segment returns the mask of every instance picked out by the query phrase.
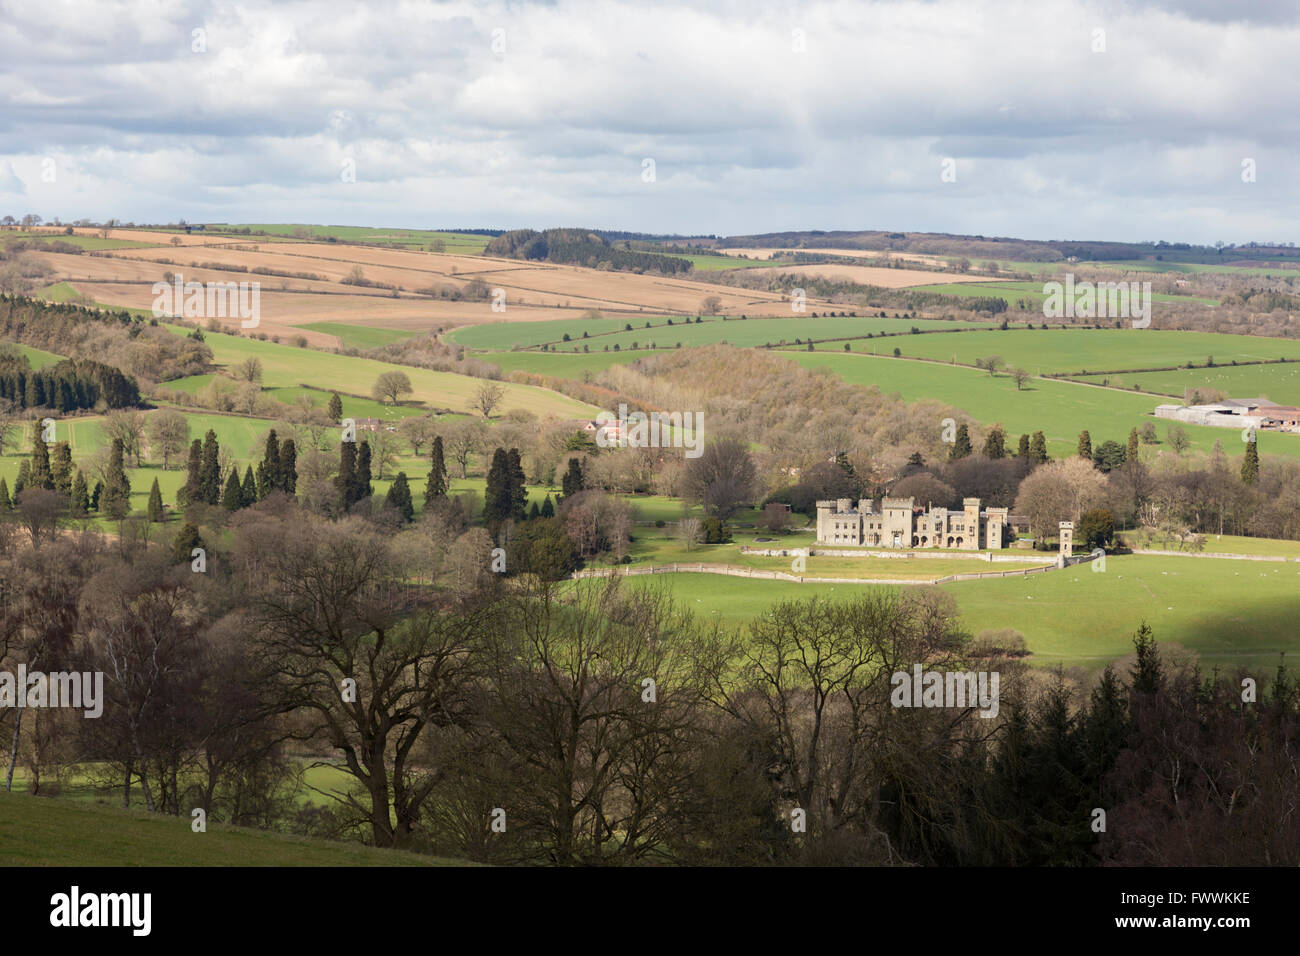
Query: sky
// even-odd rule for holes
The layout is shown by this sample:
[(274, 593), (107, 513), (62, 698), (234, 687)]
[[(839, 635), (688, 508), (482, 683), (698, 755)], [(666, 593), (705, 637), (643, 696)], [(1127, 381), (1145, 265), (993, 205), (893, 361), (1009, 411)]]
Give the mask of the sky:
[(1300, 1), (932, 0), (785, 3), (654, 0), (650, 2), (205, 2), (201, 0), (0, 0), (0, 214), (154, 222), (283, 222), (431, 228), (587, 227), (661, 233), (734, 235), (789, 230), (885, 229), (1031, 238), (1226, 243), (1300, 241), (1300, 69)]

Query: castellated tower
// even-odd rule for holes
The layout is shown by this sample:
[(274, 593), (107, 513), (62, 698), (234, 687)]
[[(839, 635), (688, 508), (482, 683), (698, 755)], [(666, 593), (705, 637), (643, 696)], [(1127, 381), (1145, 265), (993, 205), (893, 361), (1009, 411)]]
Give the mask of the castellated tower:
[(1058, 565), (1064, 566), (1065, 559), (1073, 554), (1073, 535), (1074, 525), (1072, 521), (1061, 521), (1059, 524), (1059, 546)]

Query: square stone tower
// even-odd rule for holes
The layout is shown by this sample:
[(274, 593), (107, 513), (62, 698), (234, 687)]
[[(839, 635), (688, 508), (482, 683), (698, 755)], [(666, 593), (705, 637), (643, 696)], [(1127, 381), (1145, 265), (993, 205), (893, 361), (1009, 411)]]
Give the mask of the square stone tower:
[(986, 512), (985, 539), (984, 548), (995, 550), (1006, 547), (1008, 543), (1005, 539), (1008, 520), (1009, 508), (989, 508)]
[(1064, 566), (1066, 558), (1073, 555), (1073, 534), (1074, 526), (1072, 521), (1061, 521), (1059, 524), (1059, 545), (1058, 566)]

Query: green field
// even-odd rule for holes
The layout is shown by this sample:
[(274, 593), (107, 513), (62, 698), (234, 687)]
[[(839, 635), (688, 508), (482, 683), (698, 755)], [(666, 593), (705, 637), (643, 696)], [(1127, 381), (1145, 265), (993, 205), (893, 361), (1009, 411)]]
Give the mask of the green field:
[(1142, 390), (1176, 397), (1181, 400), (1187, 388), (1212, 388), (1223, 392), (1229, 397), (1264, 397), (1281, 404), (1300, 405), (1300, 364), (1283, 363), (1243, 366), (1218, 366), (1219, 357), (1215, 355), (1216, 366), (1212, 368), (1199, 368), (1157, 372), (1129, 372), (1107, 375), (1090, 375), (1080, 380), (1099, 383), (1106, 378), (1111, 386), (1131, 388), (1137, 384)]
[(64, 356), (23, 345), (17, 345), (18, 350), (27, 357), (31, 367), (35, 369), (40, 369), (64, 360)]
[(225, 230), (249, 228), (255, 233), (260, 232), (273, 236), (296, 238), (297, 230), (306, 229), (312, 239), (327, 239), (334, 236), (335, 240), (374, 243), (392, 243), (420, 248), (439, 239), (443, 242), (447, 253), (464, 254), (480, 254), (491, 237), (435, 230), (401, 229), (349, 226), (329, 226), (297, 224), (212, 224), (211, 229), (215, 234)]
[[(620, 331), (629, 323), (642, 327), (647, 320), (654, 326), (665, 326), (667, 316), (641, 316), (635, 318), (602, 318), (553, 320), (534, 322), (513, 322), (507, 321), (461, 327), (445, 335), (446, 340), (475, 349), (508, 350), (517, 346), (526, 348), (552, 342), (561, 342), (567, 333), (573, 340), (581, 340), (584, 332), (591, 336)], [(684, 326), (684, 319), (674, 319), (675, 326)], [(572, 342), (581, 347), (581, 341)]]
[[(1163, 442), (1168, 423), (1154, 418), (1152, 412), (1162, 398), (1054, 380), (1033, 379), (1019, 392), (1011, 378), (960, 366), (829, 352), (788, 352), (788, 356), (806, 368), (830, 367), (847, 382), (877, 386), (886, 394), (897, 393), (910, 403), (928, 397), (964, 410), (982, 424), (1002, 423), (1012, 447), (1020, 434), (1042, 430), (1048, 442), (1048, 452), (1054, 457), (1073, 455), (1080, 430), (1089, 430), (1094, 446), (1108, 439), (1125, 442), (1131, 429), (1153, 421)], [(1195, 450), (1207, 452), (1220, 440), (1230, 456), (1239, 453), (1239, 431), (1182, 424)], [(1300, 457), (1300, 436), (1279, 436), (1267, 442), (1266, 452)]]
[(396, 342), (411, 338), (416, 333), (366, 326), (359, 326), (328, 322), (306, 323), (298, 327), (337, 336), (343, 346), (362, 350), (381, 347)]
[[(205, 336), (218, 364), (231, 366), (249, 357), (257, 357), (263, 364), (263, 386), (273, 388), (305, 385), (369, 395), (378, 375), (388, 371), (402, 371), (410, 380), (415, 391), (404, 399), (426, 403), (430, 407), (470, 412), (482, 381), (468, 376), (428, 370), (261, 341), (236, 335), (210, 333)], [(517, 408), (531, 411), (541, 417), (552, 415), (563, 418), (592, 418), (599, 410), (546, 389), (501, 382), (507, 393), (496, 413), (500, 415)], [(194, 387), (194, 380), (180, 380), (169, 387)], [(188, 330), (167, 326), (178, 334), (187, 334)]]
[(123, 866), (400, 866), (467, 865), (462, 861), (384, 850), (353, 844), (282, 834), (210, 822), (205, 833), (193, 833), (190, 818), (82, 804), (71, 800), (37, 798), (22, 794), (0, 792), (0, 865), (92, 867)]
[[(973, 633), (992, 628), (1014, 628), (1025, 636), (1034, 664), (1062, 663), (1095, 668), (1132, 652), (1131, 635), (1144, 619), (1151, 625), (1158, 642), (1180, 645), (1205, 657), (1207, 666), (1241, 664), (1257, 668), (1260, 676), (1270, 675), (1282, 652), (1300, 651), (1300, 634), (1293, 626), (1300, 604), (1300, 567), (1209, 558), (1132, 556), (1108, 556), (1105, 572), (1093, 572), (1089, 565), (1028, 576), (941, 584), (958, 602), (963, 627)], [(775, 601), (812, 597), (841, 598), (869, 585), (804, 584), (684, 573), (655, 576), (677, 599), (703, 616), (737, 624), (747, 621)]]
[[(1204, 553), (1215, 553), (1281, 557), (1300, 560), (1300, 541), (1225, 535), (1206, 534), (1204, 538)], [(1171, 539), (1167, 541), (1159, 535), (1144, 530), (1122, 531), (1119, 536), (1128, 547), (1161, 550), (1184, 550), (1176, 540)]]
[[(1011, 328), (1006, 330), (975, 330), (952, 335), (921, 335), (903, 339), (890, 338), (881, 342), (852, 342), (852, 349), (890, 356), (896, 346), (905, 358), (922, 358), (973, 366), (978, 359), (998, 354), (1007, 366), (1018, 366), (1036, 374), (1071, 373), (1176, 366), (1191, 362), (1203, 364), (1211, 355), (1216, 363), (1280, 358), (1300, 359), (1300, 340), (1175, 330), (1050, 328), (1040, 329)], [(844, 348), (833, 343), (820, 348), (832, 350)]]
[[(1048, 296), (1043, 290), (1043, 283), (1039, 281), (1010, 281), (995, 283), (965, 283), (957, 282), (911, 287), (906, 291), (925, 292), (964, 297), (1002, 298), (1013, 307), (1018, 299), (1024, 299), (1032, 303), (1035, 308), (1041, 306)], [(1207, 305), (1216, 305), (1218, 300), (1158, 293), (1152, 293), (1152, 300), (1160, 302), (1192, 301)]]
[(472, 357), (498, 366), (506, 376), (515, 371), (567, 379), (582, 380), (589, 371), (593, 376), (615, 364), (628, 364), (644, 356), (638, 351), (605, 352), (601, 350), (580, 354), (530, 351), (518, 351), (476, 352)]

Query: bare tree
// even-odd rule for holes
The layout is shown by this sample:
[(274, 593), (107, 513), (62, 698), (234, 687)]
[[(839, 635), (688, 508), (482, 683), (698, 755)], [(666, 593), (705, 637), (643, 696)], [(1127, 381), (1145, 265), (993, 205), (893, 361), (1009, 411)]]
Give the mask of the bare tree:
[(698, 518), (686, 517), (679, 520), (677, 524), (677, 535), (685, 546), (688, 552), (693, 550), (694, 546), (700, 542), (702, 534), (702, 523)]
[(475, 400), (476, 406), (482, 413), (485, 418), (489, 418), (494, 410), (498, 407), (505, 395), (505, 387), (497, 383), (489, 380), (482, 383), (477, 390)]
[(163, 408), (147, 416), (145, 428), (151, 453), (162, 458), (164, 471), (168, 469), (171, 458), (183, 453), (189, 445), (190, 439), (189, 419), (182, 413), (172, 408)]

